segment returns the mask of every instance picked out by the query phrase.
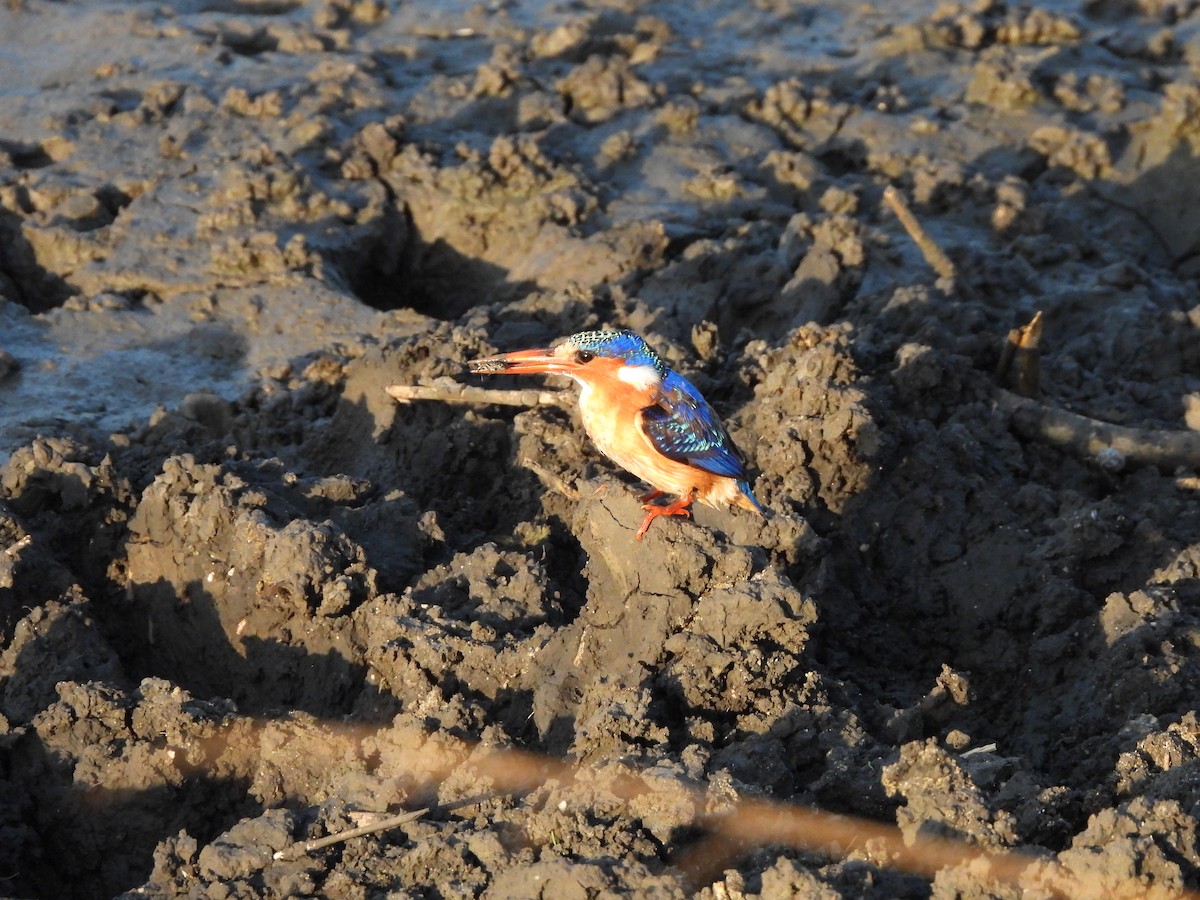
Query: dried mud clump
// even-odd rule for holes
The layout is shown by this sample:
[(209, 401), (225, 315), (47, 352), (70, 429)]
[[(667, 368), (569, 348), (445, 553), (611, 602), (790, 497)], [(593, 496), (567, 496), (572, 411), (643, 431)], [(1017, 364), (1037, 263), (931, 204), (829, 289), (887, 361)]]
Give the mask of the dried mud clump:
[[(69, 5), (26, 0), (0, 8), (0, 894), (25, 897), (543, 896), (856, 897), (1173, 896), (1200, 889), (1196, 787), (1200, 761), (1200, 513), (1197, 509), (1200, 352), (1196, 8), (1180, 3), (712, 4), (399, 4), (369, 1)], [(567, 383), (470, 379), (467, 361), (607, 325), (634, 329), (705, 394), (742, 450), (765, 515), (699, 507), (636, 538), (645, 488), (600, 457), (584, 435)], [(1015, 375), (1005, 338), (1038, 315), (1041, 333)], [(435, 399), (396, 403), (390, 385), (418, 386)]]

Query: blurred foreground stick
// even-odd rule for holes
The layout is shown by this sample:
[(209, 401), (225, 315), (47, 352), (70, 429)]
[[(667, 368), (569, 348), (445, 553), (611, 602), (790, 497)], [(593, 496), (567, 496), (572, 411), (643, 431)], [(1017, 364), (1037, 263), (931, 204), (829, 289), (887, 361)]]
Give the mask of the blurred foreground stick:
[[(789, 847), (796, 851), (902, 871), (932, 881), (941, 870), (951, 866), (989, 886), (999, 883), (1006, 896), (1074, 898), (1143, 896), (1145, 884), (1133, 875), (1103, 872), (1086, 866), (1075, 870), (1061, 864), (1051, 852), (1034, 847), (1023, 850), (986, 849), (952, 837), (922, 832), (908, 836), (895, 825), (737, 793), (712, 812), (710, 789), (683, 778), (645, 770), (627, 760), (588, 763), (556, 758), (514, 748), (486, 745), (442, 731), (383, 727), (341, 720), (320, 723), (322, 734), (334, 754), (362, 751), (365, 741), (384, 735), (394, 761), (385, 776), (406, 780), (416, 794), (440, 794), (448, 782), (487, 784), (488, 792), (387, 818), (368, 826), (282, 848), (269, 859), (260, 859), (260, 869), (278, 860), (290, 860), (339, 841), (401, 825), (423, 815), (494, 800), (509, 811), (504, 818), (481, 809), (474, 818), (477, 827), (493, 828), (525, 808), (531, 817), (543, 810), (547, 790), (566, 791), (577, 785), (584, 794), (568, 794), (582, 815), (598, 800), (604, 816), (624, 819), (633, 830), (639, 827), (648, 804), (672, 803), (674, 808), (691, 810), (686, 825), (707, 834), (687, 847), (665, 869), (689, 895), (708, 887), (736, 857), (752, 847)], [(275, 727), (275, 720), (248, 720), (234, 714), (208, 738), (218, 754), (234, 732)], [(1200, 900), (1196, 891), (1171, 891), (1180, 900)], [(531, 845), (533, 852), (549, 853), (545, 837)], [(807, 869), (817, 863), (806, 858), (796, 864)]]

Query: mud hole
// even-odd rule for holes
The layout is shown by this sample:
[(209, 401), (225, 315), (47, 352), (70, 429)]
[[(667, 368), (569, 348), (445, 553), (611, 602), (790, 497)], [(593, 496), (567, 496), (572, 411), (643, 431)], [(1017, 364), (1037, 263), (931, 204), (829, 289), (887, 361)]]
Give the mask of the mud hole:
[[(1195, 467), (1168, 471), (1079, 457), (1014, 432), (993, 374), (1007, 330), (1045, 312), (1042, 377), (1047, 402), (1123, 426), (1200, 429), (1200, 181), (1200, 8), (1176, 2), (814, 4), (709, 2), (428, 4), (357, 0), (81, 4), (22, 0), (0, 7), (0, 892), (23, 897), (545, 896), (1012, 897), (1019, 890), (967, 865), (907, 875), (870, 841), (831, 857), (775, 845), (716, 850), (707, 868), (682, 865), (704, 840), (703, 822), (748, 797), (809, 805), (1034, 857), (1025, 890), (1136, 897), (1200, 888), (1200, 518)], [(660, 520), (638, 544), (637, 488), (589, 448), (570, 409), (395, 405), (385, 386), (462, 375), (465, 360), (608, 324), (637, 329), (708, 395), (750, 456), (768, 519), (699, 509), (696, 522)], [(486, 774), (479, 754), (508, 748), (587, 764), (585, 772), (514, 787)], [(475, 798), (474, 802), (289, 861), (274, 852), (403, 810)], [(941, 284), (881, 198), (895, 184), (959, 273)], [(638, 771), (648, 789), (625, 803), (618, 785)]]

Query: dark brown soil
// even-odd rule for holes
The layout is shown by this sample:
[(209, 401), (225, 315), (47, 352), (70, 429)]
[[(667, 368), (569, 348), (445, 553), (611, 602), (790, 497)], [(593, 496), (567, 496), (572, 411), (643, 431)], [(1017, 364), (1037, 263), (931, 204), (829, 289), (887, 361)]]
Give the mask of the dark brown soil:
[[(871, 841), (828, 854), (750, 845), (699, 868), (680, 864), (704, 837), (703, 820), (750, 797), (811, 806), (1037, 858), (1022, 895), (1163, 896), (1200, 885), (1200, 477), (1196, 464), (1165, 472), (1119, 454), (1079, 455), (1015, 428), (995, 372), (1007, 332), (1042, 310), (1044, 402), (1118, 425), (1183, 432), (1200, 427), (1200, 6), (1163, 0), (949, 4), (606, 2), (389, 3), (382, 0), (193, 0), (174, 4), (17, 2), (0, 10), (0, 893), (21, 897), (598, 897), (1018, 897), (976, 865), (908, 875)], [(660, 519), (638, 543), (640, 487), (595, 454), (570, 408), (395, 404), (384, 387), (464, 374), (466, 360), (606, 325), (636, 329), (706, 393), (750, 457), (767, 518), (698, 508), (695, 521)], [(491, 798), (288, 861), (275, 851), (408, 809), (496, 792)], [(482, 773), (482, 752), (508, 748), (586, 764), (583, 774), (516, 787)], [(881, 197), (894, 184), (958, 272), (940, 282)], [(640, 770), (649, 788), (630, 801), (620, 785)]]

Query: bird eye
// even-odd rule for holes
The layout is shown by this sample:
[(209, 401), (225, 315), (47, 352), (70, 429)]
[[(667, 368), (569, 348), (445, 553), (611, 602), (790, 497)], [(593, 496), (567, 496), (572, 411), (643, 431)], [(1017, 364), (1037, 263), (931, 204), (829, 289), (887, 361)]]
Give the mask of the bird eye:
[(588, 351), (580, 350), (576, 354), (576, 360), (580, 363), (587, 363), (594, 359), (594, 354)]

